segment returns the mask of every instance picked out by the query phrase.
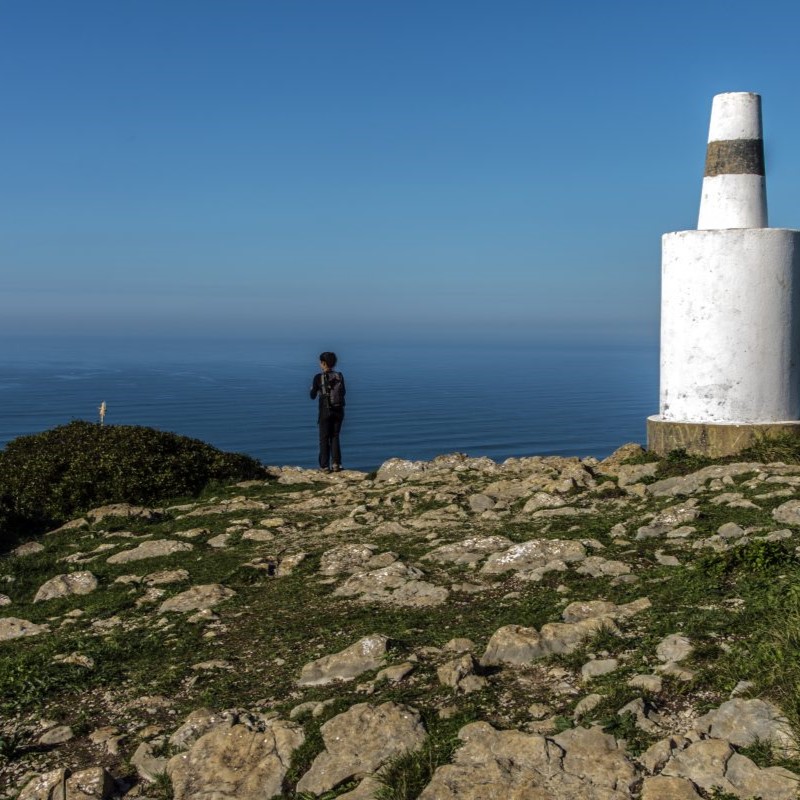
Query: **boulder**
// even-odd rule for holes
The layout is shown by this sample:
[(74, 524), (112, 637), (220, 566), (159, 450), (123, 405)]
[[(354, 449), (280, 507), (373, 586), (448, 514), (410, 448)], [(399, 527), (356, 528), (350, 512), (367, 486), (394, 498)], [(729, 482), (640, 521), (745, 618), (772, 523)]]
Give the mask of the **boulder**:
[(120, 552), (108, 558), (106, 563), (113, 564), (119, 564), (151, 558), (162, 557), (175, 553), (193, 550), (193, 545), (187, 542), (179, 542), (172, 540), (161, 539), (144, 542), (134, 548)]
[(490, 555), (480, 572), (487, 574), (499, 574), (509, 571), (532, 570), (543, 567), (552, 561), (572, 562), (581, 561), (586, 558), (586, 549), (580, 542), (572, 540), (546, 539), (535, 539), (524, 543), (515, 545), (504, 551)]
[(26, 620), (13, 617), (0, 618), (0, 642), (27, 636), (34, 636), (48, 631), (47, 625), (37, 625)]
[(282, 784), (295, 750), (302, 745), (305, 739), (302, 727), (292, 722), (276, 719), (265, 722), (263, 730), (252, 730), (241, 723), (229, 727), (217, 726), (196, 741), (189, 750), (172, 757), (168, 762), (166, 771), (172, 782), (175, 800), (265, 800), (282, 793)]
[(325, 747), (297, 784), (297, 793), (309, 792), (319, 796), (348, 780), (372, 775), (391, 759), (408, 752), (412, 752), (420, 748), (427, 736), (419, 713), (408, 706), (387, 702), (376, 707), (366, 704), (356, 705), (325, 723), (320, 729)]
[(197, 611), (209, 609), (234, 596), (236, 592), (220, 584), (197, 585), (179, 594), (164, 601), (159, 608), (159, 613)]
[(91, 572), (83, 571), (58, 575), (45, 582), (38, 590), (33, 600), (36, 603), (52, 599), (61, 598), (73, 595), (85, 595), (94, 591), (98, 585), (97, 579)]
[(310, 662), (303, 667), (298, 682), (299, 686), (314, 686), (330, 684), (335, 681), (349, 681), (368, 671), (381, 667), (388, 648), (388, 637), (381, 634), (374, 634), (361, 639), (342, 651)]

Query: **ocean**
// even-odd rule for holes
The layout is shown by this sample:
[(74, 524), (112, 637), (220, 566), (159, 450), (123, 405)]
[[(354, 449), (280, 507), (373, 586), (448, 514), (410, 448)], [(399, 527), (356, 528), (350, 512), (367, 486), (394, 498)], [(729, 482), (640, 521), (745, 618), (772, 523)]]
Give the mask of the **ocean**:
[[(347, 409), (341, 437), (344, 467), (372, 471), (388, 458), (429, 459), (439, 454), (459, 452), (501, 460), (509, 457), (548, 454), (604, 457), (626, 441), (644, 442), (646, 417), (658, 411), (658, 350), (656, 344), (534, 343), (503, 344), (342, 343), (337, 352), (347, 386)], [(300, 343), (250, 340), (41, 338), (6, 341), (0, 354), (0, 448), (17, 436), (39, 432), (75, 419), (97, 420), (100, 403), (107, 403), (106, 424), (145, 425), (197, 438), (224, 450), (246, 453), (269, 465), (315, 466), (317, 449), (316, 404), (308, 395), (320, 348)], [(326, 343), (322, 349), (336, 349), (339, 343)]]

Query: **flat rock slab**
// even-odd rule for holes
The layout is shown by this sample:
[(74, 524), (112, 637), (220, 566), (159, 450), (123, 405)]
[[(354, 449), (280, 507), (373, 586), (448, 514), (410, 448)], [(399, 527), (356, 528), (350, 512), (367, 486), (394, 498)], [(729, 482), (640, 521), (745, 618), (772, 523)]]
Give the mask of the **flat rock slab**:
[(381, 634), (373, 634), (359, 640), (344, 650), (308, 663), (302, 669), (298, 684), (302, 686), (326, 685), (335, 681), (349, 681), (368, 671), (381, 667), (388, 648), (388, 637)]
[(75, 595), (85, 595), (94, 591), (98, 585), (97, 579), (91, 572), (83, 571), (58, 575), (45, 582), (38, 590), (34, 598), (33, 603)]
[(535, 629), (518, 625), (509, 625), (499, 628), (491, 637), (481, 661), (482, 666), (516, 665), (520, 666), (529, 664), (537, 659), (556, 654), (567, 654), (573, 652), (585, 641), (603, 630), (619, 633), (611, 617), (601, 617), (583, 620), (573, 623), (550, 623), (543, 626), (539, 632)]
[(377, 545), (366, 543), (350, 543), (337, 546), (326, 551), (321, 555), (320, 573), (327, 576), (335, 576), (362, 571), (378, 549)]
[(359, 596), (363, 602), (375, 602), (414, 607), (426, 607), (440, 604), (446, 600), (449, 594), (449, 590), (421, 580), (423, 574), (421, 570), (406, 565), (400, 561), (396, 561), (387, 566), (379, 569), (354, 574), (335, 590), (334, 595), (349, 597)]
[(172, 781), (175, 800), (228, 800), (264, 800), (282, 793), (282, 784), (295, 750), (303, 744), (305, 738), (302, 727), (292, 722), (275, 719), (267, 721), (263, 731), (252, 730), (242, 724), (215, 727), (196, 741), (187, 752), (179, 754), (169, 760), (166, 770)]
[(771, 516), (779, 523), (796, 527), (800, 527), (800, 500), (790, 500), (774, 509)]
[(234, 596), (236, 592), (220, 584), (208, 584), (195, 586), (163, 602), (159, 609), (159, 613), (198, 611), (208, 609)]
[(44, 550), (44, 546), (37, 542), (33, 541), (21, 545), (11, 551), (12, 556), (22, 557), (38, 553)]
[(193, 545), (187, 542), (178, 542), (173, 540), (161, 539), (144, 542), (132, 549), (123, 551), (108, 558), (106, 563), (113, 564), (119, 564), (156, 557), (163, 557), (175, 553), (193, 550)]
[(485, 722), (477, 722), (460, 729), (459, 738), (465, 743), (455, 754), (452, 763), (437, 769), (432, 780), (420, 796), (420, 800), (486, 800), (490, 798), (510, 798), (517, 800), (630, 800), (637, 776), (634, 766), (613, 738), (598, 729), (575, 728), (552, 738), (508, 730), (499, 732)]
[(148, 521), (153, 521), (160, 518), (160, 513), (155, 509), (123, 503), (107, 505), (93, 509), (86, 513), (86, 517), (94, 523), (98, 522), (110, 517), (118, 517), (132, 519), (138, 519)]
[(13, 617), (0, 618), (0, 641), (7, 641), (22, 637), (37, 635), (48, 631), (47, 625), (38, 625), (26, 620)]
[(783, 754), (792, 757), (798, 755), (798, 746), (788, 720), (780, 709), (771, 703), (760, 699), (744, 699), (736, 698), (724, 703), (720, 707), (697, 719), (695, 723), (695, 729), (714, 738), (723, 739), (738, 747), (747, 747), (758, 741), (771, 742), (774, 748)]
[(522, 571), (533, 570), (544, 567), (550, 562), (559, 561), (567, 563), (581, 561), (586, 558), (586, 549), (580, 542), (572, 540), (546, 539), (538, 539), (515, 545), (502, 552), (490, 555), (480, 572), (487, 574), (499, 574), (509, 571)]
[(799, 776), (783, 768), (775, 767), (761, 769), (749, 759), (733, 750), (728, 742), (718, 739), (709, 739), (695, 743), (673, 755), (661, 772), (663, 776), (682, 778), (692, 781), (696, 786), (708, 792), (718, 789), (742, 798), (759, 797), (763, 800), (796, 800)]
[(387, 702), (375, 707), (365, 703), (356, 705), (325, 723), (320, 729), (326, 749), (316, 757), (311, 767), (297, 784), (297, 792), (309, 792), (319, 795), (353, 778), (372, 775), (390, 760), (407, 752), (418, 750), (426, 739), (426, 733), (419, 713), (408, 706)]
[(498, 536), (488, 536), (486, 537), (471, 537), (464, 540), (439, 546), (427, 554), (424, 558), (443, 563), (466, 564), (477, 563), (490, 554), (505, 551), (514, 544), (508, 537)]

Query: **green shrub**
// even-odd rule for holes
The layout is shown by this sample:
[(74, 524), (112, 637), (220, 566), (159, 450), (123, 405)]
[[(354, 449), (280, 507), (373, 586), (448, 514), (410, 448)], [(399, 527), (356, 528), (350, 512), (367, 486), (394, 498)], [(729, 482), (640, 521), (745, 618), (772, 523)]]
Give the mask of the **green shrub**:
[(15, 439), (0, 454), (0, 531), (36, 532), (60, 524), (93, 507), (114, 502), (152, 504), (169, 498), (196, 495), (212, 481), (229, 482), (264, 477), (264, 469), (257, 461), (245, 455), (225, 453), (197, 440), (140, 426), (102, 426), (88, 422), (77, 421), (42, 433)]

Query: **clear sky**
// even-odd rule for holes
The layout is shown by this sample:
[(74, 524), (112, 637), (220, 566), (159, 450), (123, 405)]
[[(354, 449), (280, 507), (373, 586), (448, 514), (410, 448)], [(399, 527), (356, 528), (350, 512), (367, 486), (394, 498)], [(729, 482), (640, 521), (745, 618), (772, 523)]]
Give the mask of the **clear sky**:
[(332, 330), (367, 339), (408, 336), (510, 338), (531, 336), (657, 337), (661, 233), (696, 226), (711, 98), (720, 91), (754, 91), (762, 94), (771, 226), (800, 228), (800, 3), (718, 1), (540, 2), (528, 0), (0, 0), (0, 333), (150, 333), (319, 337)]

